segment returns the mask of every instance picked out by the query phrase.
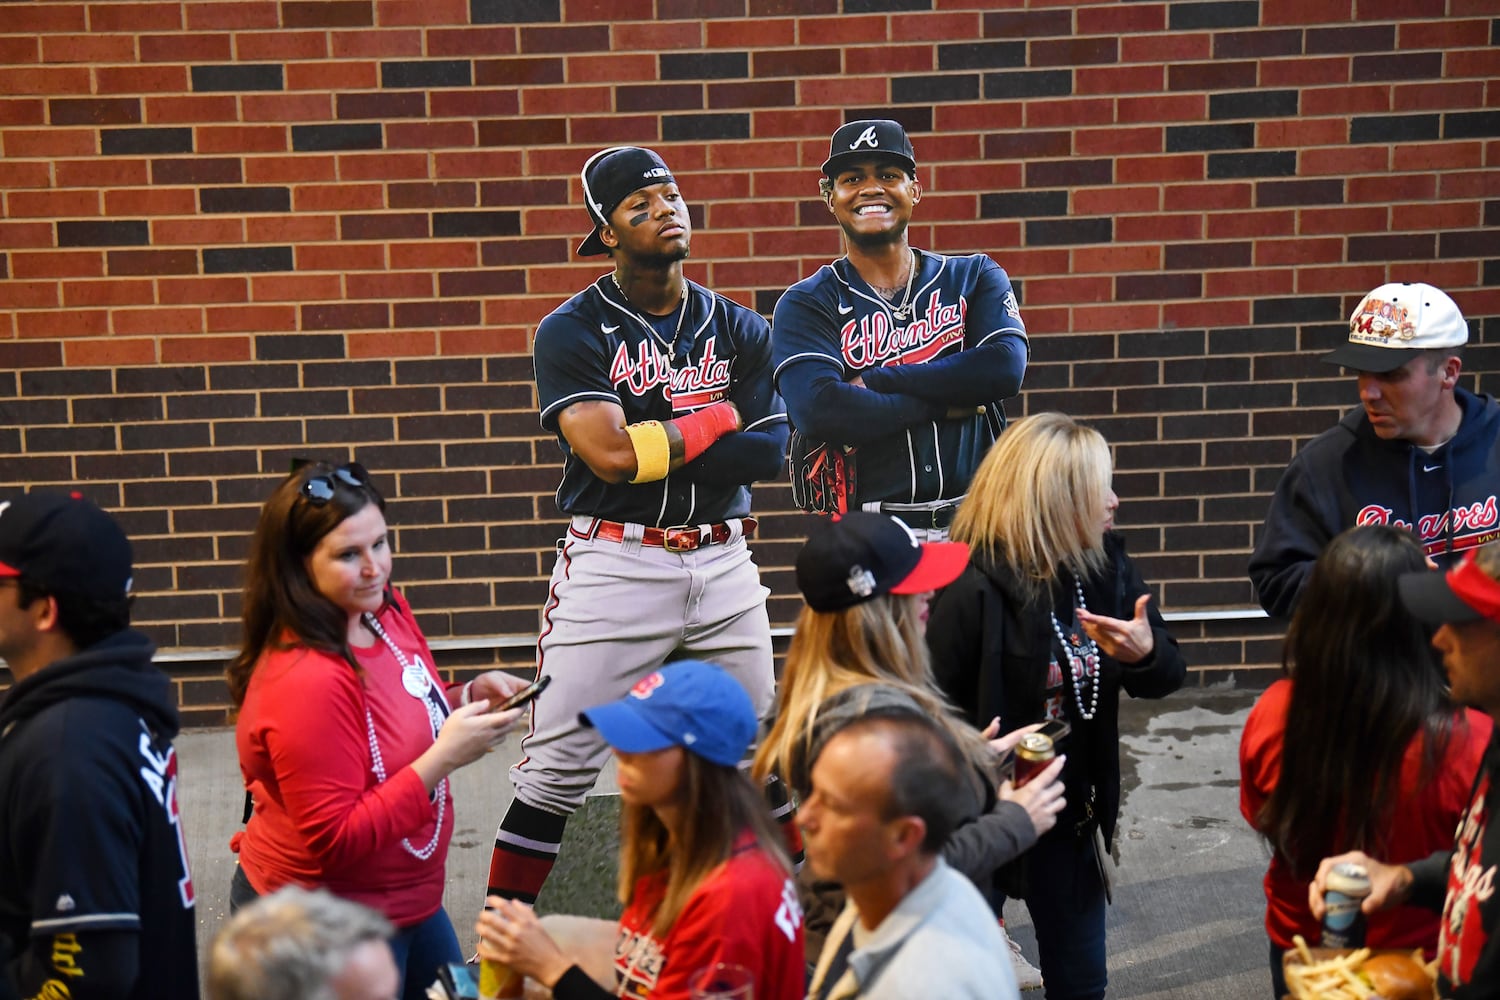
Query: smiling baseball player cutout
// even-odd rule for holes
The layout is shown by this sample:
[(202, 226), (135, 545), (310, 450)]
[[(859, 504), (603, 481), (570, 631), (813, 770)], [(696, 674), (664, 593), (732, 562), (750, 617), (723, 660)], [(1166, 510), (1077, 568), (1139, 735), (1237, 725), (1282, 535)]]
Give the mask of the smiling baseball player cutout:
[(720, 664), (748, 690), (760, 716), (769, 709), (774, 683), (765, 589), (745, 540), (755, 532), (748, 483), (778, 475), (788, 435), (784, 406), (772, 383), (768, 326), (761, 316), (682, 276), (692, 234), (688, 208), (666, 163), (652, 150), (626, 146), (602, 150), (586, 160), (581, 179), (593, 230), (577, 250), (581, 256), (610, 254), (615, 267), (547, 316), (535, 332), (534, 358), (542, 425), (557, 434), (565, 465), (556, 503), (571, 520), (559, 547), (537, 648), (537, 672), (553, 681), (533, 705), (532, 732), (523, 742), (524, 759), (510, 771), (517, 795), (497, 831), (488, 893), (533, 902), (555, 861), (565, 824), (592, 787), (609, 750), (594, 730), (579, 726), (578, 712), (624, 696), (636, 682), (669, 660), (690, 656)]
[(906, 231), (922, 193), (910, 139), (897, 121), (873, 120), (846, 123), (834, 133), (819, 190), (843, 232), (846, 255), (793, 286), (779, 300), (772, 319), (775, 375), (795, 429), (790, 456), (794, 499), (804, 510), (827, 512), (861, 508), (894, 514), (925, 537), (943, 537), (976, 467), (1004, 426), (1000, 401), (1018, 393), (1027, 362), (1028, 343), (1017, 300), (1005, 271), (984, 254), (950, 257), (910, 247)]

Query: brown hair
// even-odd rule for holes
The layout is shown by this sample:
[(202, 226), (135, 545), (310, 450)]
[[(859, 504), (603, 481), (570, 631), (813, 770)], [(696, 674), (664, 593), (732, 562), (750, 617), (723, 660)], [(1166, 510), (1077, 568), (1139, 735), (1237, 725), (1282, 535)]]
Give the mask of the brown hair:
[(711, 872), (730, 857), (741, 832), (750, 830), (761, 848), (790, 873), (781, 837), (773, 823), (764, 798), (737, 767), (717, 765), (685, 749), (683, 778), (680, 790), (681, 815), (688, 818), (684, 829), (669, 831), (655, 811), (647, 806), (624, 804), (621, 813), (621, 855), (618, 886), (619, 899), (629, 905), (640, 877), (658, 872), (666, 872), (666, 888), (652, 920), (652, 934), (659, 939), (664, 939), (689, 899)]
[[(354, 486), (333, 475), (332, 465), (320, 462), (303, 465), (288, 476), (264, 504), (251, 541), (242, 602), (242, 646), (225, 671), (233, 705), (242, 706), (254, 666), (269, 648), (287, 648), (281, 637), (290, 632), (294, 644), (341, 657), (356, 665), (347, 644), (348, 614), (319, 592), (307, 572), (305, 561), (325, 535), (373, 502), (383, 513), (386, 501), (370, 483)], [(332, 497), (319, 504), (305, 498), (302, 491), (308, 482), (321, 477), (332, 486)]]
[(1456, 719), (1425, 628), (1406, 610), (1397, 593), (1398, 577), (1425, 569), (1423, 548), (1409, 532), (1387, 525), (1366, 525), (1347, 530), (1333, 539), (1316, 560), (1285, 639), (1282, 667), (1293, 682), (1282, 737), (1280, 778), (1256, 817), (1256, 825), (1299, 878), (1311, 879), (1322, 857), (1354, 848), (1383, 857), (1393, 828), (1403, 820), (1391, 812), (1409, 744), (1419, 737), (1424, 754), (1420, 781), (1429, 781), (1443, 759)]

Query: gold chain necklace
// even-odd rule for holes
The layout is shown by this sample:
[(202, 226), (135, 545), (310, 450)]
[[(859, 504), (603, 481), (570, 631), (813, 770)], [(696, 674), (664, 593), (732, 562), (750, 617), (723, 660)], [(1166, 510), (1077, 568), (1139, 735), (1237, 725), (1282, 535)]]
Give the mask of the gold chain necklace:
[[(682, 290), (679, 302), (679, 310), (677, 323), (674, 333), (672, 344), (674, 350), (680, 337), (686, 314), (686, 302), (688, 290), (687, 278), (683, 277), (682, 282)], [(655, 326), (645, 319), (630, 301), (628, 296), (618, 279), (617, 272), (611, 272), (610, 276), (612, 281), (624, 300), (626, 305), (638, 319), (650, 329), (655, 331)]]

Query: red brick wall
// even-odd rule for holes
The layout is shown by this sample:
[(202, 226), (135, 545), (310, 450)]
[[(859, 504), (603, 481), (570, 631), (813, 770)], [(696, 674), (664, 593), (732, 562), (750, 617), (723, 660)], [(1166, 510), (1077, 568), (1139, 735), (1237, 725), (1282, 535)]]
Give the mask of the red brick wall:
[[(677, 171), (698, 223), (691, 276), (768, 314), (782, 288), (840, 252), (814, 184), (830, 131), (850, 116), (892, 115), (912, 131), (927, 192), (912, 230), (915, 244), (950, 252), (989, 251), (1014, 276), (1032, 336), (1033, 363), (1014, 413), (1059, 407), (1096, 423), (1116, 445), (1123, 524), (1167, 611), (1253, 605), (1243, 565), (1270, 488), (1293, 450), (1354, 400), (1352, 384), (1314, 363), (1362, 292), (1387, 279), (1427, 279), (1449, 289), (1472, 320), (1471, 371), (1491, 372), (1500, 331), (1500, 30), (1496, 0), (1292, 0), (1018, 5), (967, 0), (254, 0), (242, 2), (11, 2), (0, 3), (0, 485), (75, 484), (120, 513), (138, 543), (139, 619), (165, 648), (232, 645), (239, 564), (256, 509), (293, 454), (361, 458), (393, 496), (399, 575), (433, 638), (528, 634), (535, 629), (559, 518), (552, 503), (559, 453), (536, 422), (527, 345), (536, 320), (602, 269), (569, 254), (586, 227), (575, 172), (592, 149), (625, 141), (658, 147)], [(1275, 631), (1263, 623), (1180, 626), (1205, 681), (1276, 660)], [(788, 567), (802, 530), (781, 483), (756, 490), (766, 534), (757, 545), (781, 624), (798, 606)], [(211, 665), (178, 670), (195, 722), (219, 718), (223, 695)]]

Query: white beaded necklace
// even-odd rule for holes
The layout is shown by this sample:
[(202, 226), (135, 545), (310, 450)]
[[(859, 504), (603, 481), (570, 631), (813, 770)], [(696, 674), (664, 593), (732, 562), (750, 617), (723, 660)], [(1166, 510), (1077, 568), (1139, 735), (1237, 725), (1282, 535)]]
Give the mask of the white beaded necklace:
[[(436, 703), (432, 696), (433, 684), (419, 655), (411, 662), (372, 614), (365, 612), (361, 620), (370, 631), (383, 641), (401, 667), (403, 688), (414, 698), (422, 702), (427, 711), (435, 741), (447, 714)], [(441, 779), (434, 792), (436, 810), (434, 830), (431, 840), (422, 848), (412, 845), (408, 838), (401, 839), (401, 847), (419, 860), (429, 860), (437, 848), (444, 821), (447, 777)], [(387, 776), (371, 713), (366, 702), (365, 712), (373, 773), (379, 783), (386, 783)]]
[[(1097, 644), (1085, 633), (1078, 635), (1067, 635), (1058, 620), (1054, 610), (1049, 613), (1053, 630), (1058, 640), (1063, 657), (1068, 661), (1073, 682), (1073, 693), (1081, 718), (1086, 721), (1092, 721), (1097, 711), (1099, 696), (1099, 670), (1100, 654)], [(1075, 576), (1074, 581), (1076, 608), (1087, 611), (1081, 582)], [(1084, 708), (1082, 690), (1086, 682), (1090, 690), (1089, 708)]]

